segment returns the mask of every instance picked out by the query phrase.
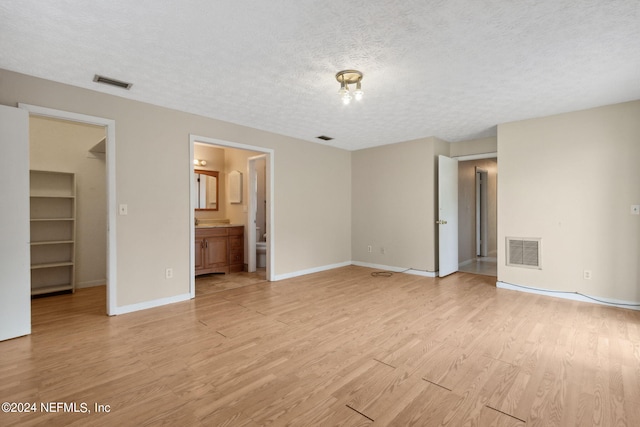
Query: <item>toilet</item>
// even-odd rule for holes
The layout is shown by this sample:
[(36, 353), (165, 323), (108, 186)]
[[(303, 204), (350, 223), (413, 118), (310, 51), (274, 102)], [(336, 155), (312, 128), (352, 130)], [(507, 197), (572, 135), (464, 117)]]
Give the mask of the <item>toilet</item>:
[(266, 266), (266, 242), (257, 242), (256, 245), (257, 258), (256, 263), (257, 268), (265, 268)]
[[(266, 268), (266, 241), (260, 241), (256, 241), (256, 255), (257, 253), (256, 266), (258, 268)], [(256, 227), (256, 240), (260, 239), (260, 227)], [(266, 232), (264, 236), (266, 240)]]

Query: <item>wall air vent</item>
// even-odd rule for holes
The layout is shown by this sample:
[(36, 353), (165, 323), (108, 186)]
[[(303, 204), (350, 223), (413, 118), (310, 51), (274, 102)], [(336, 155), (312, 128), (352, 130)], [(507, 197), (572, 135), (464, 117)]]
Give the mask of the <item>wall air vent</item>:
[(541, 269), (541, 238), (524, 238), (506, 237), (506, 265), (511, 266), (523, 267), (528, 268)]
[(322, 135), (315, 138), (323, 140), (325, 141), (329, 141), (335, 139), (333, 138), (328, 136)]
[(134, 84), (130, 83), (121, 81), (102, 76), (96, 74), (94, 77), (93, 81), (96, 82), (106, 84), (117, 87), (129, 90), (132, 86)]

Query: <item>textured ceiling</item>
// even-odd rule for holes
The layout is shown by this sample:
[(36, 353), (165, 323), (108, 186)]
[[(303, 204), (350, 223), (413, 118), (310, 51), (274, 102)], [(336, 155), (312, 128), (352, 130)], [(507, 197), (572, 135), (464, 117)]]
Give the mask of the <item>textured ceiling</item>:
[[(494, 135), (496, 124), (625, 101), (640, 99), (640, 0), (356, 0), (346, 1), (280, 0), (135, 0), (105, 0), (88, 2), (69, 0), (3, 0), (0, 4), (0, 67), (43, 78), (351, 150), (433, 136), (453, 142)], [(364, 101), (343, 106), (337, 94), (336, 71), (351, 68), (363, 71)], [(94, 73), (134, 83), (129, 92), (92, 82)], [(325, 143), (315, 138), (322, 134), (336, 139)]]

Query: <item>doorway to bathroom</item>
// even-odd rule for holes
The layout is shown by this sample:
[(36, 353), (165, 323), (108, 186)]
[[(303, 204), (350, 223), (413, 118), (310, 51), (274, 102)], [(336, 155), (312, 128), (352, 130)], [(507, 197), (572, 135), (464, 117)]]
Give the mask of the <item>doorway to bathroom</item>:
[[(274, 214), (273, 189), (274, 150), (270, 149), (190, 134), (190, 172), (192, 177), (196, 169), (204, 168), (218, 172), (219, 186), (219, 209), (211, 212), (196, 211), (196, 200), (195, 181), (191, 179), (190, 200), (191, 221), (190, 226), (190, 248), (191, 275), (190, 292), (192, 298), (196, 296), (196, 225), (201, 228), (206, 222), (211, 222), (243, 227), (244, 253), (245, 272), (255, 271), (258, 260), (256, 252), (256, 241), (264, 238), (264, 278), (271, 282), (274, 277)], [(259, 202), (257, 187), (259, 174), (263, 174), (264, 192), (263, 198)], [(218, 282), (222, 280), (231, 281), (226, 275), (212, 275), (212, 281)], [(260, 210), (263, 214), (264, 226), (257, 225)], [(195, 161), (202, 165), (204, 159), (205, 166), (196, 166)], [(223, 290), (226, 284), (218, 283)], [(262, 205), (264, 209), (258, 209), (258, 205)], [(197, 283), (202, 282), (200, 275)]]

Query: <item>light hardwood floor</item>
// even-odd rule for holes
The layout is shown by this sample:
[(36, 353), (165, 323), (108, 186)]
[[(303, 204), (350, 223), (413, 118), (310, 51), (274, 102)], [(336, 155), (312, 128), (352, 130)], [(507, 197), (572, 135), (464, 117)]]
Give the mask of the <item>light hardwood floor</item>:
[(498, 289), (492, 277), (458, 273), (439, 280), (398, 273), (390, 277), (372, 277), (370, 269), (352, 266), (273, 283), (258, 280), (243, 287), (213, 293), (200, 288), (196, 300), (110, 318), (105, 315), (104, 288), (81, 289), (75, 294), (33, 300), (33, 335), (0, 343), (0, 402), (86, 402), (92, 411), (95, 403), (110, 405), (110, 413), (54, 413), (0, 414), (0, 426), (63, 425), (297, 426), (365, 426), (369, 425), (418, 426), (640, 426), (640, 312)]

